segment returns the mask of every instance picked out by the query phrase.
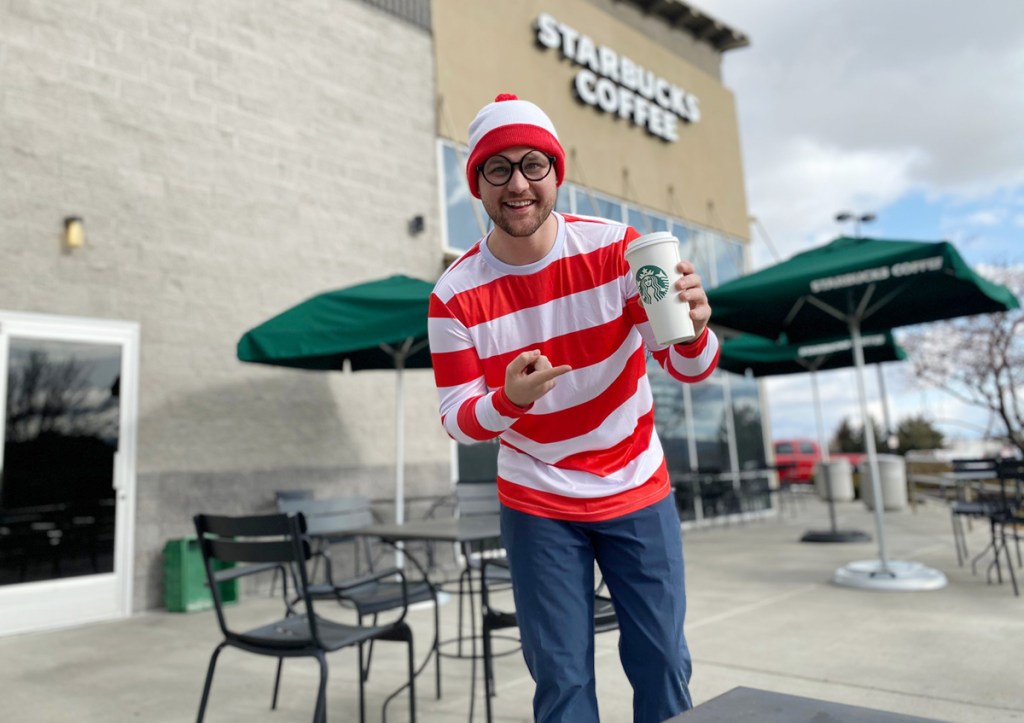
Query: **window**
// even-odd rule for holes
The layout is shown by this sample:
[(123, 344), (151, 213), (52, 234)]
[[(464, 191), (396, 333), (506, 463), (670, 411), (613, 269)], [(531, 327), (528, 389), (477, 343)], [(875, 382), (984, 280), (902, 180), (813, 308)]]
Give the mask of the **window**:
[(622, 203), (614, 199), (578, 186), (575, 193), (575, 213), (581, 215), (602, 217), (617, 221), (622, 221)]
[(741, 470), (763, 468), (766, 463), (766, 458), (757, 381), (736, 375), (728, 375), (733, 407), (733, 425), (735, 434), (738, 463)]
[(714, 260), (715, 256), (715, 235), (705, 229), (691, 228), (690, 234), (691, 244), (690, 260), (694, 263), (707, 288), (718, 285)]
[(560, 188), (559, 187), (556, 201), (555, 210), (563, 214), (573, 214), (573, 198), (575, 190), (574, 184), (564, 183)]
[(465, 150), (457, 148), (450, 143), (442, 142), (441, 147), (443, 177), (440, 186), (444, 195), (442, 207), (446, 248), (456, 253), (461, 253), (467, 250), (489, 230), (490, 224), (481, 202), (470, 194), (464, 171), (465, 165)]
[(679, 382), (668, 376), (654, 360), (648, 360), (648, 373), (654, 399), (655, 425), (663, 446), (670, 475), (688, 472), (691, 468), (687, 412), (683, 391)]
[(715, 245), (715, 284), (719, 285), (741, 276), (743, 272), (743, 244), (718, 235)]
[(691, 387), (693, 422), (697, 447), (698, 470), (722, 472), (730, 469), (727, 432), (725, 418), (726, 411), (724, 395), (720, 379), (711, 377)]
[(694, 247), (691, 228), (687, 225), (677, 221), (672, 223), (671, 229), (674, 236), (680, 240), (680, 255), (682, 259), (689, 260), (695, 262), (694, 255)]
[(651, 233), (659, 231), (669, 231), (672, 225), (669, 219), (656, 213), (644, 210), (630, 205), (627, 212), (627, 223), (643, 234)]

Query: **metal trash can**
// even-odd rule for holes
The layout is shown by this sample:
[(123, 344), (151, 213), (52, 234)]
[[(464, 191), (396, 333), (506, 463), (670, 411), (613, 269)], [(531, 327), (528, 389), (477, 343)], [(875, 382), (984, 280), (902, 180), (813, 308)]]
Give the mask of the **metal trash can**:
[(831, 499), (835, 502), (847, 502), (854, 499), (854, 488), (852, 478), (852, 467), (848, 459), (840, 458), (824, 462), (820, 462), (815, 466), (814, 477), (817, 494), (824, 500), (828, 501), (829, 481), (831, 488)]
[[(877, 456), (883, 509), (887, 511), (897, 511), (906, 509), (908, 502), (905, 461), (900, 455), (880, 454)], [(869, 509), (874, 509), (872, 474), (869, 461), (866, 457), (861, 465), (861, 478), (860, 489), (861, 497)]]

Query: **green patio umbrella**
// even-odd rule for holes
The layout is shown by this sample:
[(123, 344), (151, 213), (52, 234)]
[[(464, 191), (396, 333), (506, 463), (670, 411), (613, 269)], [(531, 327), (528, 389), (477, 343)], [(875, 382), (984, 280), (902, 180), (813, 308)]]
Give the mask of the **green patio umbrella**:
[[(852, 340), (847, 336), (800, 344), (787, 344), (784, 339), (778, 342), (750, 334), (745, 334), (722, 341), (718, 367), (737, 374), (750, 374), (755, 377), (810, 373), (812, 395), (819, 442), (823, 463), (829, 463), (828, 439), (824, 427), (817, 378), (818, 371), (846, 368), (854, 365)], [(861, 336), (866, 363), (879, 363), (906, 359), (906, 352), (896, 343), (890, 331)], [(837, 528), (831, 480), (826, 484), (826, 499), (829, 509), (831, 528), (827, 530), (810, 530), (800, 540), (807, 542), (861, 542), (871, 540), (867, 534), (858, 530), (841, 530)], [(830, 469), (827, 465), (823, 471), (828, 474)]]
[(373, 369), (396, 369), (395, 423), (396, 427), (396, 481), (395, 492), (396, 522), (404, 522), (404, 388), (403, 373), (406, 368), (430, 368), (431, 362), (427, 337), (427, 323), (429, 299), (433, 284), (401, 274), (319, 294), (282, 312), (245, 333), (237, 343), (237, 356), (241, 361), (314, 370), (341, 370), (347, 360), (353, 371)]
[[(708, 294), (713, 311), (713, 322), (719, 329), (746, 332), (773, 339), (785, 334), (790, 341), (799, 342), (848, 334), (852, 341), (860, 406), (865, 430), (871, 428), (863, 379), (864, 355), (861, 334), (968, 315), (1006, 311), (1020, 306), (1009, 290), (974, 273), (949, 242), (924, 242), (842, 237), (828, 244), (796, 255), (788, 260), (714, 288)], [(839, 584), (877, 589), (906, 590), (940, 589), (947, 583), (944, 574), (915, 562), (889, 561), (886, 548), (881, 503), (874, 505), (880, 559), (853, 562), (835, 572), (834, 581)], [(878, 463), (873, 434), (864, 434), (875, 501), (881, 501)]]
[[(738, 336), (726, 339), (722, 342), (718, 367), (737, 374), (749, 373), (755, 377), (760, 377), (822, 371), (854, 366), (852, 341), (848, 335), (824, 340), (790, 344), (784, 339), (776, 341), (752, 334), (743, 334)], [(906, 352), (895, 342), (891, 331), (862, 335), (865, 363), (879, 363), (906, 359)]]

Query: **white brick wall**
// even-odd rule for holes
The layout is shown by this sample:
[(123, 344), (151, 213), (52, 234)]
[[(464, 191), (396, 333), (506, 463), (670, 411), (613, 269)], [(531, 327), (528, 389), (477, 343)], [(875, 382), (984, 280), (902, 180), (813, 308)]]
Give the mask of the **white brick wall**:
[[(235, 358), (235, 342), (246, 329), (314, 293), (397, 272), (433, 280), (441, 271), (436, 188), (433, 59), (430, 34), (355, 0), (221, 0), (199, 3), (110, 0), (0, 0), (0, 309), (136, 320), (142, 329), (136, 607), (159, 605), (159, 551), (167, 538), (187, 533), (191, 514), (218, 500), (230, 500), (237, 511), (270, 504), (273, 488), (294, 486), (303, 477), (338, 494), (356, 490), (385, 497), (393, 478), (393, 374), (319, 374), (242, 365)], [(448, 443), (436, 420), (436, 399), (429, 371), (407, 372), (409, 494), (442, 492), (447, 486)], [(70, 255), (59, 247), (64, 215), (83, 216), (88, 245)], [(426, 233), (410, 238), (405, 225), (417, 213), (426, 216)], [(358, 478), (351, 487), (329, 481), (345, 470)]]

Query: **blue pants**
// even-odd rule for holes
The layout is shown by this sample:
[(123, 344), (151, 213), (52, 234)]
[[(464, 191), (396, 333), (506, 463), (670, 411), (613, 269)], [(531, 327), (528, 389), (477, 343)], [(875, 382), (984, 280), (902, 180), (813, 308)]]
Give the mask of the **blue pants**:
[(621, 664), (633, 688), (634, 723), (659, 723), (693, 706), (688, 687), (692, 666), (683, 630), (686, 603), (680, 524), (671, 495), (656, 504), (617, 519), (586, 523), (551, 520), (501, 507), (502, 538), (508, 554), (524, 657), (536, 685), (533, 716), (538, 723), (596, 723), (599, 719), (595, 686), (593, 612), (595, 560), (606, 582), (616, 610), (620, 628), (619, 649)]

